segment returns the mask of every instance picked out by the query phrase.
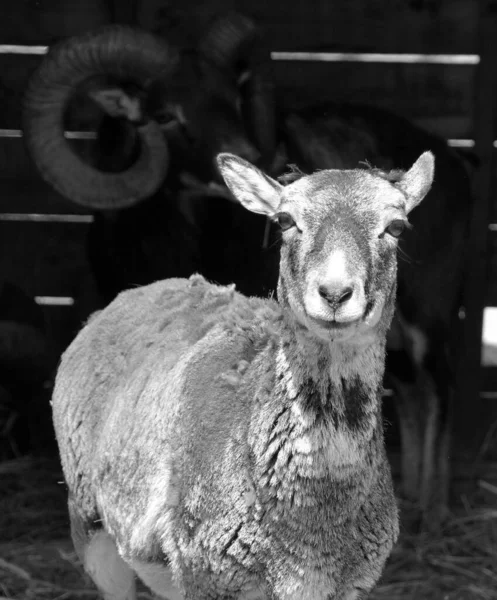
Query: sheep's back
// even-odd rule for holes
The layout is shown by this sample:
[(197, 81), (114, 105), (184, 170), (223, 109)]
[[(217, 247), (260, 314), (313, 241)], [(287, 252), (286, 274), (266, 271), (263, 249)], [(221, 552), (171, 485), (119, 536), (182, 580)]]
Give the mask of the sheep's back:
[[(168, 471), (172, 443), (176, 446), (181, 438), (181, 419), (195, 411), (202, 415), (205, 451), (217, 441), (216, 428), (223, 427), (216, 413), (223, 412), (224, 428), (232, 427), (228, 420), (241, 412), (231, 402), (231, 410), (222, 411), (219, 402), (229, 402), (222, 394), (236, 396), (232, 375), (237, 373), (240, 366), (251, 362), (270, 334), (271, 322), (279, 320), (279, 310), (276, 303), (255, 298), (247, 298), (235, 292), (233, 287), (220, 287), (208, 283), (199, 275), (188, 279), (166, 280), (122, 293), (109, 306), (92, 317), (64, 354), (57, 376), (53, 399), (53, 418), (68, 489), (88, 518), (96, 514), (98, 489), (115, 489), (115, 497), (108, 502), (116, 507), (127, 491), (152, 485), (160, 474)], [(212, 418), (215, 425), (213, 436), (205, 435), (205, 418)], [(139, 515), (141, 508), (138, 500), (134, 504)], [(227, 379), (221, 375), (228, 371)]]

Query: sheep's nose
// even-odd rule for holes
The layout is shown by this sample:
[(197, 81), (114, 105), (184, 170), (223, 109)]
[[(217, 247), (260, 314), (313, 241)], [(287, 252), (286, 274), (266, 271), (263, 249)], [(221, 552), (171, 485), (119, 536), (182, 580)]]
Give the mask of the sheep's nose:
[(354, 288), (352, 284), (338, 281), (337, 281), (319, 285), (318, 291), (320, 296), (335, 310), (346, 304), (353, 296), (354, 292)]

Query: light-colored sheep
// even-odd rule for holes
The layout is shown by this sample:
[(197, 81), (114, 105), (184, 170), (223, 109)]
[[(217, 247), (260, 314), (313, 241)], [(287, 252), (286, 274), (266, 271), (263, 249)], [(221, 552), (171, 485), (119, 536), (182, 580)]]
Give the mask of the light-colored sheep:
[(163, 281), (124, 293), (89, 321), (63, 356), (53, 396), (54, 421), (68, 489), (73, 541), (83, 564), (107, 600), (134, 600), (135, 573), (159, 595), (174, 599), (280, 598), (293, 600), (356, 599), (374, 587), (398, 534), (398, 515), (384, 446), (380, 404), (384, 368), (386, 332), (394, 310), (397, 240), (407, 221), (407, 215), (426, 195), (433, 178), (433, 155), (424, 153), (407, 173), (358, 170), (326, 170), (302, 177), (285, 188), (242, 159), (228, 154), (219, 155), (219, 167), (228, 186), (244, 207), (277, 220), (283, 231), (278, 301), (243, 297), (231, 287), (218, 287), (197, 276)]

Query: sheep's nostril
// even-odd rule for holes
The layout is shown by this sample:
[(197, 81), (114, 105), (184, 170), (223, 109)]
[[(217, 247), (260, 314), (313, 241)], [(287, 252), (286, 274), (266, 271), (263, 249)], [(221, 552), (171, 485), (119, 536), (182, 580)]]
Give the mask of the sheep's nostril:
[(344, 304), (352, 298), (353, 292), (353, 288), (349, 286), (337, 288), (332, 286), (320, 285), (318, 289), (320, 295), (327, 303), (331, 305), (338, 306)]
[(341, 296), (338, 299), (338, 304), (342, 304), (346, 302), (352, 297), (353, 293), (353, 292), (352, 288), (348, 287), (343, 291)]
[(327, 300), (329, 295), (328, 290), (325, 286), (321, 285), (320, 285), (318, 290), (320, 295), (323, 299)]

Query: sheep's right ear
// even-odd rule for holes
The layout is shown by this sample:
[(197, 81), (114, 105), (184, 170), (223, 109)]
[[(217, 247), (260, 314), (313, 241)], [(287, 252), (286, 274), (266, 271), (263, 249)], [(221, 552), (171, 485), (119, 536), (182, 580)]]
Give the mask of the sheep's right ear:
[(434, 179), (434, 167), (435, 159), (432, 152), (426, 151), (421, 155), (409, 170), (405, 173), (400, 181), (396, 185), (407, 195), (406, 212), (408, 213), (420, 203), (429, 191)]
[(222, 153), (217, 156), (217, 164), (227, 186), (239, 202), (250, 211), (268, 216), (273, 216), (277, 210), (280, 202), (280, 197), (283, 186), (265, 174), (249, 162), (235, 155), (228, 153)]

